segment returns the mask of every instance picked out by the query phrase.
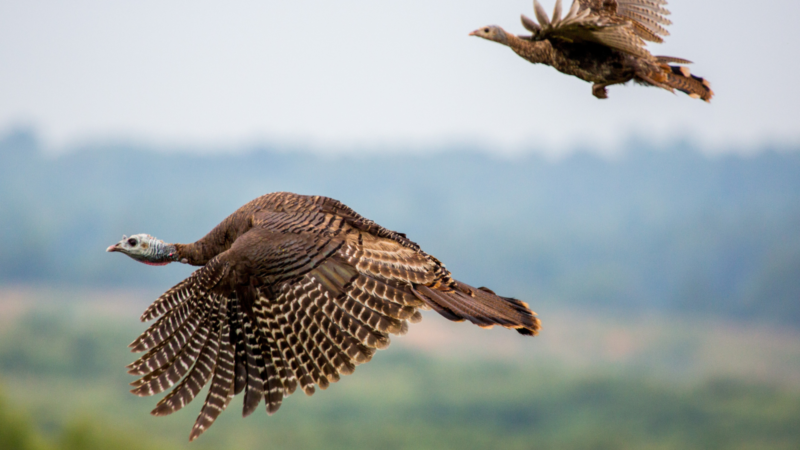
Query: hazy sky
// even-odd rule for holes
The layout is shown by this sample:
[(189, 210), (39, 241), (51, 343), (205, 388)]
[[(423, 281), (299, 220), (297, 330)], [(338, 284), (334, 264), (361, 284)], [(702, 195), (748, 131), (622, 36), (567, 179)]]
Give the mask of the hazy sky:
[[(34, 125), (51, 146), (62, 147), (93, 139), (134, 139), (167, 144), (215, 145), (275, 141), (310, 143), (323, 148), (367, 147), (376, 144), (427, 146), (451, 142), (473, 142), (507, 152), (531, 146), (558, 149), (588, 143), (609, 149), (632, 134), (657, 139), (698, 139), (711, 148), (741, 147), (761, 143), (800, 143), (800, 36), (800, 2), (785, 0), (759, 2), (736, 0), (671, 0), (671, 34), (662, 45), (650, 45), (652, 52), (695, 60), (692, 71), (711, 80), (716, 96), (711, 104), (656, 89), (636, 86), (610, 87), (608, 101), (593, 98), (589, 84), (546, 67), (531, 65), (500, 45), (466, 35), (485, 24), (496, 24), (520, 34), (519, 13), (533, 14), (530, 0), (164, 1), (0, 1), (0, 133), (19, 124)], [(555, 1), (543, 0), (549, 11)]]

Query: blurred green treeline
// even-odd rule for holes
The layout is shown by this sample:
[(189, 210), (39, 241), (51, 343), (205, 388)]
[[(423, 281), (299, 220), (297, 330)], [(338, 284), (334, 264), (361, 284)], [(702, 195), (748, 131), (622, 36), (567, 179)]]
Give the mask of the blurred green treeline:
[(534, 155), (498, 160), (476, 149), (453, 147), (426, 154), (373, 153), (368, 155), (322, 156), (304, 148), (262, 145), (206, 154), (134, 144), (100, 144), (77, 147), (59, 156), (48, 155), (34, 133), (18, 129), (0, 137), (0, 236), (0, 283), (36, 283), (167, 288), (189, 272), (189, 268), (169, 266), (156, 270), (102, 253), (123, 234), (148, 233), (171, 242), (191, 242), (201, 237), (243, 203), (267, 192), (286, 191), (334, 197), (386, 227), (403, 232), (441, 260), (462, 280), (527, 300), (555, 300), (568, 305), (590, 305), (606, 309), (679, 311), (794, 324), (800, 323), (800, 165), (800, 151), (766, 149), (749, 155), (708, 156), (682, 142), (655, 149), (643, 142), (631, 142), (621, 156), (612, 160), (579, 152), (554, 162)]

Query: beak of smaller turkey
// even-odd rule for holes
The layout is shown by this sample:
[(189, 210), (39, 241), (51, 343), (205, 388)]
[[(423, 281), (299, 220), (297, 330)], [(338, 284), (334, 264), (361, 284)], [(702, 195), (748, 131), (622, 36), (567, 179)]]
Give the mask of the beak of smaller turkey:
[(106, 250), (108, 252), (113, 252), (120, 251), (119, 244), (120, 243), (118, 243), (108, 247)]
[(469, 36), (476, 36), (478, 34), (479, 30), (475, 30), (475, 31), (469, 33)]

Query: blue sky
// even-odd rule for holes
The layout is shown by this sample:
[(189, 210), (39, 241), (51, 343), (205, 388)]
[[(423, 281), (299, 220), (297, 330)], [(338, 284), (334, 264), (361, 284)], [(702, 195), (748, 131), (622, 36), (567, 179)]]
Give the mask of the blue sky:
[[(454, 0), (226, 1), (41, 1), (31, 2), (0, 1), (0, 130), (20, 125), (35, 126), (50, 146), (61, 148), (94, 139), (133, 139), (169, 145), (234, 145), (265, 141), (311, 144), (324, 151), (387, 146), (417, 148), (455, 142), (473, 142), (502, 153), (534, 147), (558, 153), (579, 144), (610, 152), (633, 134), (653, 140), (693, 139), (715, 152), (771, 143), (800, 144), (800, 85), (793, 76), (800, 71), (800, 28), (795, 23), (800, 14), (800, 3), (783, 0), (762, 4), (738, 0), (670, 1), (671, 34), (662, 45), (650, 45), (653, 53), (693, 59), (692, 71), (711, 80), (716, 96), (711, 104), (640, 86), (610, 87), (608, 101), (592, 98), (590, 85), (549, 68), (531, 65), (499, 45), (466, 35), (485, 24), (499, 24), (511, 32), (522, 33), (519, 14), (533, 15), (529, 0)], [(551, 11), (553, 0), (541, 2)]]

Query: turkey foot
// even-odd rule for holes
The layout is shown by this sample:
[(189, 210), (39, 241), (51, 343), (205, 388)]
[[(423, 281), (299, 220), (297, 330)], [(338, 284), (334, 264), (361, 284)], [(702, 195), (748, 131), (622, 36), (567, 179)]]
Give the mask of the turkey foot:
[(601, 99), (606, 99), (608, 98), (607, 93), (606, 84), (599, 84), (595, 83), (592, 87), (592, 93), (596, 98)]

